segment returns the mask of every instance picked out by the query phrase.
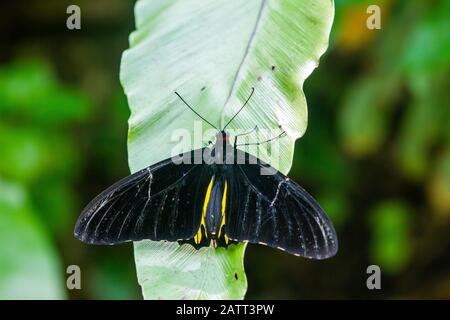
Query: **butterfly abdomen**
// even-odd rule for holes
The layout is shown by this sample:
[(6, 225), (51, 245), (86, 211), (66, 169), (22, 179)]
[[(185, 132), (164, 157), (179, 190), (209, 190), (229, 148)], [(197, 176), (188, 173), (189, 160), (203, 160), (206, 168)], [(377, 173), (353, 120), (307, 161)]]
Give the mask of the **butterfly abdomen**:
[(223, 188), (222, 181), (218, 181), (216, 180), (212, 189), (206, 213), (205, 219), (206, 229), (211, 238), (215, 238), (218, 235), (222, 220), (222, 216), (221, 211), (222, 213), (221, 205), (222, 207)]
[(202, 216), (199, 228), (194, 237), (194, 244), (198, 247), (209, 245), (212, 239), (216, 245), (228, 245), (228, 238), (225, 233), (226, 211), (228, 188), (228, 183), (222, 175), (212, 177), (205, 194)]

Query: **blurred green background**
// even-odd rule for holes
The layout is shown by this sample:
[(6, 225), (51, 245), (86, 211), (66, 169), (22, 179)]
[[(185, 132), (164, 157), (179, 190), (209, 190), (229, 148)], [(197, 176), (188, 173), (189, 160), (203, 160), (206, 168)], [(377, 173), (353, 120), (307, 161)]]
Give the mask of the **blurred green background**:
[[(340, 251), (334, 259), (323, 261), (312, 261), (288, 255), (280, 251), (260, 246), (249, 246), (245, 261), (249, 285), (247, 298), (285, 298), (289, 299), (336, 298), (450, 298), (450, 1), (373, 1), (337, 0), (335, 21), (328, 50), (319, 67), (306, 82), (305, 89), (309, 107), (309, 127), (304, 137), (297, 142), (293, 168), (290, 175), (316, 197), (334, 221), (340, 241)], [(0, 82), (0, 298), (111, 299), (141, 298), (136, 278), (131, 244), (109, 247), (86, 246), (72, 237), (73, 226), (82, 208), (100, 191), (128, 173), (126, 147), (128, 108), (119, 80), (120, 55), (128, 46), (128, 35), (134, 29), (133, 0), (66, 1), (62, 0), (1, 1)], [(82, 30), (72, 32), (66, 28), (66, 7), (77, 3), (82, 9)], [(80, 265), (82, 272), (82, 290), (66, 290), (66, 267), (73, 264)], [(366, 26), (368, 4), (379, 4), (382, 9), (382, 30), (368, 30)], [(366, 268), (372, 264), (380, 265), (382, 273), (382, 290), (368, 290)]]

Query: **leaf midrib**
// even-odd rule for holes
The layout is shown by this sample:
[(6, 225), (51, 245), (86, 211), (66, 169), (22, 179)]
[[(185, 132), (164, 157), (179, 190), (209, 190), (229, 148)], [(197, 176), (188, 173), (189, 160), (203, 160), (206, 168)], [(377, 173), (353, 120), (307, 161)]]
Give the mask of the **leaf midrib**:
[(225, 107), (226, 107), (232, 95), (235, 90), (236, 84), (239, 78), (242, 68), (248, 57), (250, 52), (251, 47), (254, 41), (254, 39), (260, 25), (261, 20), (263, 11), (266, 6), (267, 0), (262, 0), (258, 13), (255, 24), (251, 34), (245, 51), (241, 61), (236, 72), (228, 95), (222, 108), (221, 117), (221, 122), (220, 127), (222, 128), (224, 124), (225, 111)]

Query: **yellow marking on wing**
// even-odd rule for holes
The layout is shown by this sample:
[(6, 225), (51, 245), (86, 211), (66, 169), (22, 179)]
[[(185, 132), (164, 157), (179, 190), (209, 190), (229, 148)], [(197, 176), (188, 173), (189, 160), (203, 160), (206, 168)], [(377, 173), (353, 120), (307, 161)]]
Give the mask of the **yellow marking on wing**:
[(196, 244), (200, 243), (201, 239), (201, 225), (199, 229), (199, 230), (195, 236), (194, 237), (194, 241)]
[(202, 236), (202, 226), (204, 227), (205, 231), (205, 237), (207, 237), (206, 227), (205, 222), (205, 218), (211, 194), (211, 192), (214, 180), (214, 176), (213, 176), (208, 186), (207, 191), (205, 197), (202, 215), (201, 222), (200, 226), (195, 236), (194, 235), (194, 240), (195, 244), (199, 244), (201, 242)]
[[(226, 214), (225, 209), (226, 211), (227, 195), (227, 181), (225, 181), (225, 184), (223, 193), (221, 211), (222, 217), (221, 224), (219, 230), (218, 238), (220, 238), (222, 230), (222, 229), (225, 225), (226, 219)], [(224, 238), (227, 245), (228, 243), (228, 238), (226, 234), (224, 232)]]

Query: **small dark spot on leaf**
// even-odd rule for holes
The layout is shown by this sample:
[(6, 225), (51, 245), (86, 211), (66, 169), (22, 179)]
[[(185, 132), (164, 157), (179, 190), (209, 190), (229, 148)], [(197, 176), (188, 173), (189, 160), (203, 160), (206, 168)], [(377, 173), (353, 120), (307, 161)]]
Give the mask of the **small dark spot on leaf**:
[(201, 89), (201, 91), (204, 91), (206, 88), (204, 85)]
[(238, 274), (236, 273), (235, 272), (234, 276), (237, 281), (238, 279)]
[(274, 71), (276, 67), (275, 65), (272, 65), (271, 70)]
[(257, 80), (260, 81), (261, 81), (262, 77), (261, 79), (261, 76), (258, 76)]

